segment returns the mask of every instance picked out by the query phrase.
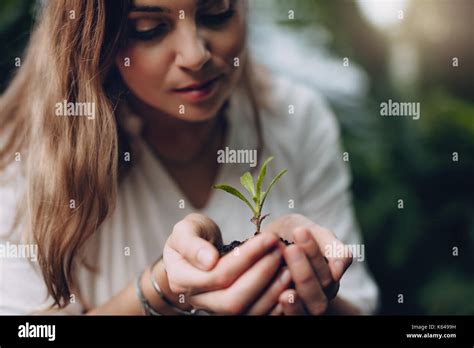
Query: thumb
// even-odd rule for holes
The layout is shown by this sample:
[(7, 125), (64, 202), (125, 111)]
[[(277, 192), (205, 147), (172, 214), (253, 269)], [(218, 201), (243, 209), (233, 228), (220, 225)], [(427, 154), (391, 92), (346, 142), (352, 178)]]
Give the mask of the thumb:
[(207, 271), (213, 268), (219, 259), (219, 253), (213, 243), (219, 247), (222, 243), (221, 233), (217, 225), (208, 217), (198, 214), (191, 214), (179, 222), (174, 226), (170, 241), (170, 247), (176, 251), (187, 261), (193, 266), (202, 270)]

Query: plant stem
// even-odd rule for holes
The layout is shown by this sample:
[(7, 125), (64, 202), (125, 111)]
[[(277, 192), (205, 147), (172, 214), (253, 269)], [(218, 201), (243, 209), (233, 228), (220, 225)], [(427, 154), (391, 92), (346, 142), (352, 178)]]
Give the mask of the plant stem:
[(261, 225), (262, 221), (268, 216), (271, 214), (266, 214), (262, 216), (260, 215), (262, 214), (258, 214), (258, 215), (252, 218), (251, 221), (253, 223), (256, 225), (256, 234), (260, 233)]
[(256, 225), (257, 229), (256, 233), (260, 233), (261, 223), (262, 219), (260, 218), (260, 214), (257, 219), (257, 223)]

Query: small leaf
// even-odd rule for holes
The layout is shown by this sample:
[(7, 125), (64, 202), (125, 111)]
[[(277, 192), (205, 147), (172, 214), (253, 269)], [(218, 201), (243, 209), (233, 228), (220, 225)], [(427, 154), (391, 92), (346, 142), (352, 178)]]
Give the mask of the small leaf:
[(266, 173), (266, 169), (268, 164), (272, 159), (273, 161), (273, 157), (269, 157), (264, 163), (261, 168), (257, 179), (256, 191), (256, 195), (259, 201), (260, 201), (261, 193), (261, 189)]
[(259, 211), (260, 213), (263, 206), (264, 202), (268, 194), (274, 185), (287, 171), (287, 169), (283, 170), (275, 176), (268, 187), (266, 192), (265, 192), (261, 201), (261, 203)]
[(252, 175), (251, 176), (250, 172), (246, 172), (245, 174), (240, 177), (240, 181), (243, 187), (254, 197), (256, 196), (255, 193), (254, 183)]
[(255, 209), (254, 208), (251, 204), (240, 191), (233, 187), (229, 185), (224, 184), (221, 184), (217, 185), (212, 186), (216, 189), (220, 189), (225, 191), (235, 196), (240, 199), (248, 205), (254, 214), (256, 213)]
[[(258, 213), (261, 213), (261, 211), (263, 207), (263, 203), (259, 201), (257, 202), (256, 203), (256, 209)], [(265, 193), (265, 191), (262, 191), (261, 194), (262, 197), (264, 197)]]

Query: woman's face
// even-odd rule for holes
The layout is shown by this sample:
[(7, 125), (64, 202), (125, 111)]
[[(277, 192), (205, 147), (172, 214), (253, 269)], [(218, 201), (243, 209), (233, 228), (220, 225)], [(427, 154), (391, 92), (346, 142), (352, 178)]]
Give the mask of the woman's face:
[(169, 116), (192, 121), (204, 121), (215, 116), (238, 82), (244, 62), (246, 29), (245, 16), (246, 9), (243, 0), (135, 0), (128, 17), (129, 23), (129, 44), (118, 53), (116, 63), (124, 81), (135, 98), (150, 107)]

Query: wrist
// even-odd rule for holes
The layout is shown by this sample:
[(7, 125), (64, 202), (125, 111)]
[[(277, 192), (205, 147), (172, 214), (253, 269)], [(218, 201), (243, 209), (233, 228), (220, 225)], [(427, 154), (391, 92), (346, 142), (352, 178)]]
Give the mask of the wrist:
[(147, 286), (151, 287), (150, 302), (159, 308), (160, 313), (167, 315), (173, 315), (182, 314), (179, 310), (188, 311), (193, 310), (184, 294), (176, 294), (172, 292), (169, 286), (168, 280), (163, 261), (161, 260), (148, 268), (146, 274), (144, 277)]

